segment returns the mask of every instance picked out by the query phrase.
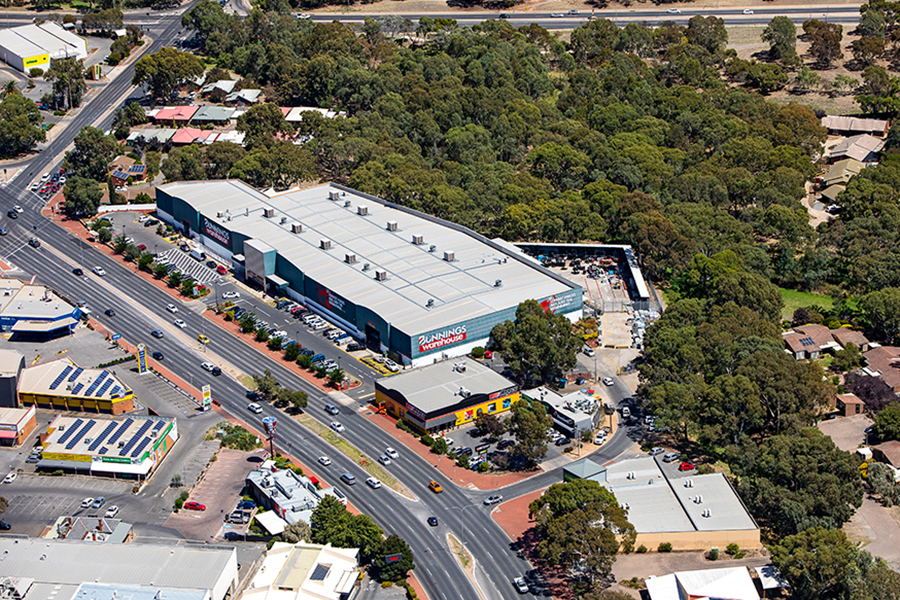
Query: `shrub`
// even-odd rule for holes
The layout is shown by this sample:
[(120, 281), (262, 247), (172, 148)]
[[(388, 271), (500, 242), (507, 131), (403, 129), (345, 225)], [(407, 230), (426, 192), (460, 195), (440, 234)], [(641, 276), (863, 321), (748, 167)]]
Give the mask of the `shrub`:
[(648, 552), (648, 548), (644, 545), (642, 543), (636, 550), (637, 553), (641, 554), (646, 553)]
[(421, 442), (425, 445), (431, 448), (434, 443), (434, 439), (431, 436), (426, 434), (421, 437)]
[(457, 459), (457, 465), (460, 467), (465, 468), (469, 468), (469, 459), (468, 455), (464, 454), (461, 454)]
[(472, 349), (471, 353), (474, 358), (479, 359), (483, 358), (485, 355), (485, 348), (481, 347), (476, 347)]
[(184, 503), (184, 499), (179, 498), (177, 499), (176, 499), (174, 504), (175, 506), (175, 510), (176, 512), (182, 509)]
[(716, 561), (717, 560), (719, 555), (719, 551), (717, 547), (713, 547), (708, 554), (708, 559), (712, 561)]
[(187, 501), (187, 500), (189, 497), (189, 492), (185, 491), (184, 491), (180, 494), (179, 498), (183, 501), (181, 502)]
[(740, 550), (739, 545), (735, 543), (732, 543), (727, 546), (725, 551), (727, 555), (733, 556), (737, 554)]
[(443, 437), (436, 437), (431, 445), (431, 452), (440, 455), (446, 454), (449, 448), (448, 445)]
[(481, 473), (486, 473), (490, 468), (489, 462), (485, 461), (481, 462), (478, 466), (478, 471)]
[(44, 72), (42, 69), (38, 68), (31, 68), (29, 71), (29, 76), (33, 78), (40, 77), (42, 76)]
[(672, 544), (669, 542), (664, 542), (659, 544), (658, 548), (658, 552), (663, 553), (667, 553), (672, 552)]
[(386, 589), (387, 588), (391, 587), (393, 584), (393, 582), (389, 581), (385, 581), (381, 583), (381, 587)]

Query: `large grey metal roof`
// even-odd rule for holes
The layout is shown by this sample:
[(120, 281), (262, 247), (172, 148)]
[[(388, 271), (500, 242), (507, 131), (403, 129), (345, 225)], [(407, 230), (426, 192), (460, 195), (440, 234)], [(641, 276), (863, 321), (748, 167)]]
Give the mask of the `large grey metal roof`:
[(44, 23), (40, 25), (30, 24), (0, 31), (0, 45), (14, 52), (24, 58), (46, 53), (50, 54), (52, 59), (65, 56), (82, 57), (86, 56), (86, 44), (83, 39), (67, 31), (56, 23)]
[(59, 585), (78, 585), (86, 581), (114, 584), (151, 585), (167, 587), (210, 590), (214, 588), (235, 552), (234, 548), (207, 548), (137, 544), (107, 544), (26, 538), (0, 538), (0, 556), (2, 560), (2, 572), (6, 575), (32, 578), (38, 583), (51, 583)]
[(158, 586), (122, 585), (115, 585), (87, 582), (78, 587), (74, 595), (67, 599), (64, 595), (58, 600), (208, 600), (208, 592), (201, 590), (162, 588)]
[(492, 393), (516, 385), (489, 368), (475, 361), (465, 361), (465, 370), (461, 372), (455, 368), (455, 363), (451, 361), (444, 361), (425, 366), (400, 374), (381, 379), (377, 382), (381, 387), (401, 393), (408, 402), (426, 413), (430, 413), (459, 403), (463, 399), (459, 394), (460, 388), (464, 388), (473, 394), (481, 394)]
[[(578, 287), (521, 256), (463, 227), (331, 183), (269, 197), (239, 181), (180, 182), (160, 186), (163, 191), (182, 200), (227, 229), (266, 241), (282, 256), (319, 283), (362, 306), (366, 306), (408, 334), (424, 332), (516, 306), (526, 299), (546, 298)], [(292, 223), (302, 223), (303, 233), (292, 234)], [(376, 281), (375, 271), (387, 271), (387, 280)], [(321, 240), (331, 241), (331, 250), (320, 249)], [(274, 209), (274, 217), (263, 217), (264, 208)], [(455, 253), (452, 261), (443, 260), (446, 251)], [(347, 254), (355, 255), (356, 263), (344, 262)], [(413, 235), (421, 236), (421, 244), (413, 244)], [(396, 222), (396, 231), (389, 230), (388, 222)], [(367, 210), (367, 216), (358, 215), (361, 208)], [(337, 199), (328, 199), (331, 192)]]

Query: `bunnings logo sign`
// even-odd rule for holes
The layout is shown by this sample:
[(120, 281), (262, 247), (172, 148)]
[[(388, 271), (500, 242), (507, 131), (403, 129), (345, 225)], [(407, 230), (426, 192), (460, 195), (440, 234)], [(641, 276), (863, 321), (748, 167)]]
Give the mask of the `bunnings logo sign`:
[(215, 223), (204, 217), (204, 233), (220, 242), (226, 247), (230, 247), (230, 237), (228, 231)]
[(423, 335), (418, 337), (419, 353), (426, 352), (457, 343), (466, 340), (466, 325), (461, 325), (456, 327), (450, 328), (439, 332)]

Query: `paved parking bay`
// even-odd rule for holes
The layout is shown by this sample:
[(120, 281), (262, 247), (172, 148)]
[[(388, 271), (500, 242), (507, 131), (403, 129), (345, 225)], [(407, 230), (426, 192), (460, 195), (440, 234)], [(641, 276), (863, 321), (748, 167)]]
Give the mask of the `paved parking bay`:
[(178, 270), (183, 274), (191, 277), (201, 284), (206, 285), (215, 282), (224, 282), (224, 277), (220, 275), (212, 268), (206, 266), (206, 261), (199, 261), (177, 248), (171, 248), (159, 254), (159, 258), (166, 258), (169, 262), (170, 268)]

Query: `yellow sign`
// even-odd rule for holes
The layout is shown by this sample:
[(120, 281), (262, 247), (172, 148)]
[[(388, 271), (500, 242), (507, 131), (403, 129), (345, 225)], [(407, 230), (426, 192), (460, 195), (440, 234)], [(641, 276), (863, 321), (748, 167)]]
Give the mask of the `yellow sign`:
[(210, 406), (211, 400), (211, 389), (210, 385), (204, 385), (202, 388), (202, 406), (206, 408)]
[(47, 460), (72, 461), (83, 462), (91, 462), (91, 456), (89, 455), (66, 454), (54, 453), (43, 453), (43, 458)]
[(34, 66), (49, 64), (49, 54), (44, 54), (27, 58), (23, 60), (25, 68), (36, 67)]

